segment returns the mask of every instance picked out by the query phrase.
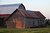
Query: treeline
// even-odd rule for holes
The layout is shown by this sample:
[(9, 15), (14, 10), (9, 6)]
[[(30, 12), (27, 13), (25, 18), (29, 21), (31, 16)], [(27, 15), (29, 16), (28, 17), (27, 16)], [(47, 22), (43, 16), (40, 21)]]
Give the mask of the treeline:
[(45, 21), (46, 21), (45, 25), (47, 26), (45, 27), (50, 27), (50, 19), (46, 19)]

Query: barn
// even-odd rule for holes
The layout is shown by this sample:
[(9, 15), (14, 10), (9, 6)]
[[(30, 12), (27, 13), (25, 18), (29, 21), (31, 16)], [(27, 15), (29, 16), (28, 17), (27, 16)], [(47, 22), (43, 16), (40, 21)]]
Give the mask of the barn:
[[(31, 28), (31, 27), (43, 26), (45, 24), (45, 19), (46, 17), (42, 13), (38, 11), (31, 11), (31, 10), (26, 10), (25, 7), (23, 4), (10, 4), (10, 5), (1, 5), (0, 7), (1, 7), (0, 10), (5, 12), (1, 12), (1, 15), (2, 15), (2, 13), (4, 13), (4, 15), (5, 17), (4, 17), (4, 20), (2, 22), (4, 21), (4, 22), (7, 28)], [(5, 16), (5, 14), (8, 14)], [(9, 15), (7, 16), (7, 15)]]
[(6, 24), (5, 20), (17, 9), (21, 9), (25, 10), (25, 8), (23, 4), (19, 3), (20, 4), (10, 4), (4, 5), (0, 5), (0, 27), (2, 27), (6, 25)]

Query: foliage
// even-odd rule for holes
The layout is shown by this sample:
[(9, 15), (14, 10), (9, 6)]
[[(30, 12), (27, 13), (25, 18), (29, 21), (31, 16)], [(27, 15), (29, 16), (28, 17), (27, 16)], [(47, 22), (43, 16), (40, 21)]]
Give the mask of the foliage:
[(45, 25), (48, 27), (50, 27), (50, 19), (46, 19), (45, 21), (46, 21)]

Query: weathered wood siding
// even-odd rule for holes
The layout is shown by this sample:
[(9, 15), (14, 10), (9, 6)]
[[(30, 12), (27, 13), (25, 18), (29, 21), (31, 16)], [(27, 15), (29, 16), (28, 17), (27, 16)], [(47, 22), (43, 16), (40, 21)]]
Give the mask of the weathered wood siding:
[(44, 26), (46, 22), (45, 23), (45, 19), (38, 19), (38, 26)]
[(29, 27), (33, 26), (33, 19), (31, 19), (25, 18), (25, 26), (26, 28)]
[(20, 13), (22, 12), (17, 11), (16, 16), (17, 14), (16, 23), (16, 28), (24, 28), (24, 18), (22, 14)]
[(33, 27), (38, 26), (38, 24), (37, 20), (28, 18), (25, 18), (25, 25), (26, 29), (28, 27)]
[(7, 27), (8, 28), (15, 28), (16, 24), (15, 26), (15, 19), (14, 21), (13, 17), (12, 17), (6, 21)]
[(11, 16), (10, 17), (7, 21), (6, 24), (7, 22), (7, 28), (24, 28), (24, 19), (22, 15), (19, 11), (17, 11)]
[(25, 18), (25, 27), (27, 28), (34, 27), (43, 26), (45, 23), (44, 19), (35, 19)]

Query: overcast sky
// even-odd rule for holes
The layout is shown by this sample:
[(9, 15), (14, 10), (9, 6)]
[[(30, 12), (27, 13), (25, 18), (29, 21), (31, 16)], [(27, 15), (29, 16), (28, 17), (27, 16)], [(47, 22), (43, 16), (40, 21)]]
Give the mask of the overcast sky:
[(0, 5), (7, 4), (12, 4), (17, 3), (15, 4), (19, 3), (23, 3), (25, 6), (27, 10), (31, 10), (35, 11), (33, 10), (39, 11), (45, 16), (48, 18), (50, 18), (50, 0), (0, 0)]

